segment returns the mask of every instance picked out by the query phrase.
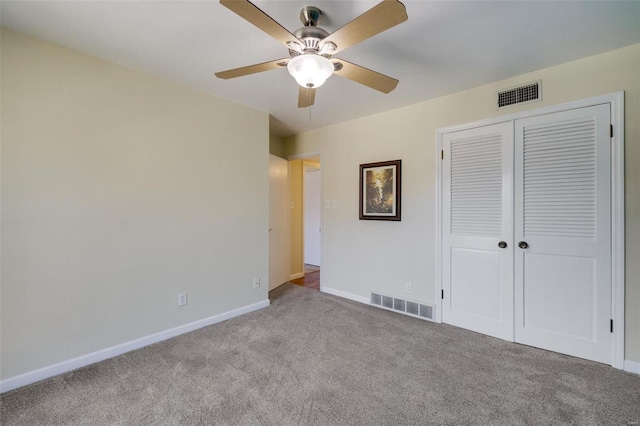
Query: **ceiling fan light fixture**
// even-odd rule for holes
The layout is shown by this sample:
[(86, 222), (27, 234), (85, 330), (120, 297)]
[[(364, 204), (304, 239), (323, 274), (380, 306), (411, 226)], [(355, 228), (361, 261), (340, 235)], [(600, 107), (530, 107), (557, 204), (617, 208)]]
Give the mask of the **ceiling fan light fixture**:
[(289, 62), (287, 66), (289, 72), (295, 79), (300, 86), (307, 88), (315, 88), (319, 87), (333, 74), (334, 68), (333, 63), (328, 59), (319, 55), (310, 53), (293, 57)]

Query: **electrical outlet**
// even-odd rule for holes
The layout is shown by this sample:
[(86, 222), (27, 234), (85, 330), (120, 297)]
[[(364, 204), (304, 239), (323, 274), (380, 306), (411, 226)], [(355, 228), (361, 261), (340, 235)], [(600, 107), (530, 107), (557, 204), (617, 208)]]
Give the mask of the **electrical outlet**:
[(253, 288), (256, 289), (260, 288), (260, 278), (254, 278), (253, 281)]
[(178, 306), (183, 306), (187, 304), (187, 294), (186, 292), (184, 293), (179, 293), (178, 296)]
[(412, 286), (411, 282), (406, 282), (405, 285), (405, 290), (407, 293), (411, 293), (412, 291)]

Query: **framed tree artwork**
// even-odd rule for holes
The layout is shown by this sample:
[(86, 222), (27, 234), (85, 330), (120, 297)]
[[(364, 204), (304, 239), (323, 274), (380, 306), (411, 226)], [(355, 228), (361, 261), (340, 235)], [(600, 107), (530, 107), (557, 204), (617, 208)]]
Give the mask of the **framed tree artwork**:
[(378, 220), (401, 221), (401, 160), (395, 160), (375, 163), (360, 164), (359, 217), (362, 220)]

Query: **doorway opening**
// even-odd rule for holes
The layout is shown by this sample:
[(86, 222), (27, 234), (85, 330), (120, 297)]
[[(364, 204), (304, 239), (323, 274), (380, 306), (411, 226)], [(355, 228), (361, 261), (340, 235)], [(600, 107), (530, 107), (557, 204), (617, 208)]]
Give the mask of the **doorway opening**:
[(289, 282), (317, 290), (321, 290), (322, 240), (322, 176), (320, 154), (315, 154), (297, 156), (289, 159), (290, 193), (291, 240), (290, 245), (291, 274)]

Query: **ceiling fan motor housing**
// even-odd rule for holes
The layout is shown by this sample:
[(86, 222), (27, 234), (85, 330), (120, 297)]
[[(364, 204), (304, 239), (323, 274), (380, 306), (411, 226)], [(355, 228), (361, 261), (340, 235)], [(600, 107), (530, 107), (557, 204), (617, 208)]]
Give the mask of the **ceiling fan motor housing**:
[[(301, 10), (300, 15), (300, 20), (305, 25), (294, 32), (295, 37), (304, 43), (304, 45), (301, 52), (296, 49), (289, 49), (290, 56), (293, 57), (303, 54), (312, 53), (319, 54), (320, 48), (320, 42), (330, 34), (327, 31), (317, 26), (318, 21), (322, 15), (322, 12), (318, 7), (308, 6)], [(322, 56), (329, 58), (332, 56), (324, 53), (323, 51)]]
[[(329, 35), (329, 33), (323, 29), (319, 27), (311, 26), (307, 26), (299, 29), (293, 34), (304, 43), (304, 49), (303, 49), (305, 53), (317, 53), (320, 47), (319, 45), (321, 41)], [(299, 55), (300, 53), (294, 51), (296, 54), (291, 56)]]

